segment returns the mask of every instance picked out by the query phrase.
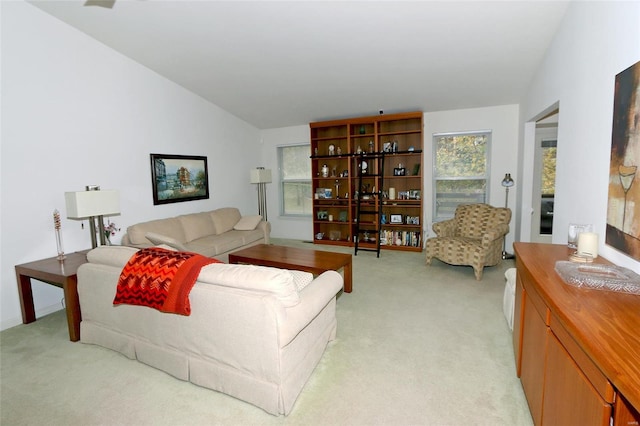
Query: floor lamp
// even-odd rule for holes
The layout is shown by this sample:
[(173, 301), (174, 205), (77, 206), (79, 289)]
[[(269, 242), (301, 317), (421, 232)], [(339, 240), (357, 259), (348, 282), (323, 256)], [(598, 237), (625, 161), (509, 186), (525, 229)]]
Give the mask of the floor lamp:
[[(508, 202), (509, 188), (515, 185), (515, 183), (510, 174), (511, 173), (506, 173), (504, 178), (500, 184), (505, 188), (505, 208), (508, 208)], [(504, 260), (509, 259), (513, 259), (515, 256), (506, 252), (506, 233), (503, 239), (503, 244), (502, 259)]]
[(266, 169), (263, 167), (259, 167), (250, 171), (250, 183), (257, 184), (258, 194), (258, 214), (262, 216), (265, 221), (268, 221), (267, 214), (266, 186), (266, 183), (272, 183), (271, 171), (270, 169)]

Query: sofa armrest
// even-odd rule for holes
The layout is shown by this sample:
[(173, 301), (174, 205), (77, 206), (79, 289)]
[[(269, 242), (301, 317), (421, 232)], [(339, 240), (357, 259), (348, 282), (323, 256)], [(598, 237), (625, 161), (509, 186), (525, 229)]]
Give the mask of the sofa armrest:
[(294, 306), (285, 309), (286, 316), (279, 328), (279, 346), (282, 348), (292, 341), (327, 305), (337, 294), (343, 287), (343, 278), (337, 271), (326, 271), (317, 277), (299, 293), (301, 302)]
[(450, 219), (439, 222), (433, 223), (432, 228), (438, 237), (449, 237), (454, 235), (455, 225), (455, 219)]
[(495, 227), (486, 231), (483, 235), (482, 240), (482, 247), (488, 247), (496, 240), (503, 238), (509, 231), (509, 225), (505, 224), (500, 224)]
[(262, 220), (264, 221), (259, 222), (256, 229), (261, 229), (264, 235), (264, 240), (265, 240), (264, 244), (270, 244), (270, 238), (271, 226), (270, 222), (266, 221)]

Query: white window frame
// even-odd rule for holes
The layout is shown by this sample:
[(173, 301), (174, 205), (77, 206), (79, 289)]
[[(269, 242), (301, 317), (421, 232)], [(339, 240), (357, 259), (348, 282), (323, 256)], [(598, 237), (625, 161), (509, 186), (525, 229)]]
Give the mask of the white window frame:
[[(279, 187), (280, 209), (280, 216), (291, 217), (312, 217), (312, 198), (311, 196), (312, 188), (310, 150), (310, 143), (305, 143), (277, 146), (280, 183)], [(292, 148), (299, 148), (303, 146), (307, 153), (307, 162), (309, 169), (308, 179), (289, 179), (285, 177), (284, 150)], [(308, 196), (309, 209), (308, 213), (296, 213), (286, 212), (285, 199), (285, 186), (289, 184), (298, 184), (308, 185)], [(303, 197), (302, 201), (304, 204), (305, 200)]]
[[(432, 139), (432, 171), (432, 195), (433, 193), (432, 205), (433, 223), (452, 218), (455, 207), (460, 204), (477, 203), (486, 203), (490, 199), (491, 153), (492, 130), (479, 130), (477, 131), (434, 133)], [(438, 176), (437, 163), (437, 140), (442, 137), (471, 136), (469, 135), (486, 136), (486, 167), (484, 175), (460, 177), (450, 176)], [(451, 201), (453, 209), (451, 215), (438, 215), (438, 198), (437, 185), (438, 181), (454, 181), (457, 180), (485, 180), (485, 190), (483, 194), (464, 194), (457, 200)]]

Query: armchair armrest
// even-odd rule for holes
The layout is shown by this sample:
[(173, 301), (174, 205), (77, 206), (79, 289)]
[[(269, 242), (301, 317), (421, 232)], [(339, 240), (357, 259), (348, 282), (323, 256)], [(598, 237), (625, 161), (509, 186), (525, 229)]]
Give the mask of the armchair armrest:
[(449, 237), (454, 235), (455, 225), (455, 219), (450, 219), (439, 222), (433, 223), (432, 228), (438, 237)]
[(503, 238), (509, 231), (509, 225), (505, 224), (500, 224), (495, 227), (486, 231), (482, 238), (482, 247), (488, 247), (496, 240)]

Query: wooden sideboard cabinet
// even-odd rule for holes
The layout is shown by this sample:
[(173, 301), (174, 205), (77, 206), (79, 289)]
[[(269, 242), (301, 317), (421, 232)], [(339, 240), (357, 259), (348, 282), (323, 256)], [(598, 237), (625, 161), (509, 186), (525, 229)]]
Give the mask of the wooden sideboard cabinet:
[[(640, 296), (607, 291), (579, 288), (566, 284), (554, 270), (556, 260), (567, 260), (571, 252), (566, 246), (530, 243), (514, 243), (517, 270), (513, 341), (517, 373), (520, 378), (535, 425), (638, 425), (640, 421), (638, 410), (640, 406)], [(611, 264), (600, 256), (595, 262), (602, 264)]]

